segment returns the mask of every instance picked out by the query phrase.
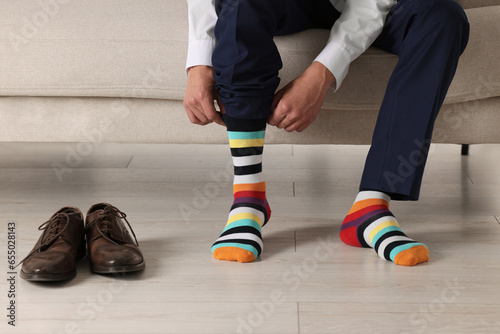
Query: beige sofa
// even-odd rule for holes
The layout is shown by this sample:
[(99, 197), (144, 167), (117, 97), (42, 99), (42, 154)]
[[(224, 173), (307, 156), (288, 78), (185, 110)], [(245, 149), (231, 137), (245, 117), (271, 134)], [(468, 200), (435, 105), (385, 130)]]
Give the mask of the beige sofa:
[[(39, 0), (19, 0), (3, 2), (0, 19), (0, 142), (76, 142), (83, 141), (185, 143), (226, 143), (226, 136), (222, 127), (215, 125), (200, 127), (191, 124), (184, 113), (182, 102), (186, 77), (184, 67), (187, 45), (187, 6), (184, 0)], [(460, 62), (459, 68), (437, 123), (434, 138), (435, 142), (450, 143), (500, 143), (500, 0), (459, 0), (467, 13), (471, 26), (470, 43)], [(352, 64), (347, 79), (337, 93), (330, 92), (317, 121), (303, 133), (287, 133), (272, 127), (269, 132), (267, 143), (318, 143), (363, 144), (369, 143), (380, 103), (391, 72), (398, 58), (371, 47), (367, 52)], [(310, 30), (297, 35), (275, 38), (285, 63), (281, 74), (283, 85), (300, 73), (314, 58), (326, 42), (328, 30)]]

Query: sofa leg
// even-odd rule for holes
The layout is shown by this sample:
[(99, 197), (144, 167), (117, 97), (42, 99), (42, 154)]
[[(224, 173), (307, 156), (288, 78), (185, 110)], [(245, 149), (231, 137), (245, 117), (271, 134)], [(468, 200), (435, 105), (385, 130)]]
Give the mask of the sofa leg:
[(468, 156), (469, 154), (469, 144), (462, 144), (461, 149), (461, 155), (464, 156)]

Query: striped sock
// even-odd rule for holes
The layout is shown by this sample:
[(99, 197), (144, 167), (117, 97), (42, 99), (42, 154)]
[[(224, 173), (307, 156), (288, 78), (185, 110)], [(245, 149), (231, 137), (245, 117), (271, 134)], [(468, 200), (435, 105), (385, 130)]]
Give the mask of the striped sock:
[(266, 188), (262, 173), (262, 157), (266, 124), (266, 120), (248, 120), (236, 119), (223, 115), (226, 124), (234, 167), (234, 180), (233, 187), (234, 201), (230, 211), (227, 223), (221, 235), (212, 246), (212, 252), (214, 257), (220, 260), (247, 262), (255, 261), (264, 248), (261, 234), (261, 227), (265, 225), (270, 217), (271, 211), (267, 201), (265, 192)]
[(374, 248), (378, 255), (382, 258), (400, 265), (412, 266), (429, 260), (429, 253), (428, 249), (425, 245), (407, 237), (400, 228), (396, 219), (389, 210), (390, 197), (384, 193), (376, 191), (361, 191), (357, 196), (354, 204), (348, 214), (345, 218), (341, 227), (340, 237), (343, 242), (349, 245), (360, 247), (369, 247)]

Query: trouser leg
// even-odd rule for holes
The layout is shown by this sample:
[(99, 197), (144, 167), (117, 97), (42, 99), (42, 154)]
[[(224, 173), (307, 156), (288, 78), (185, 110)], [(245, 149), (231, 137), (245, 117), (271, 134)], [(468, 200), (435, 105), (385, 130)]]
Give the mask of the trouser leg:
[(363, 190), (369, 189), (382, 191), (390, 194), (393, 199), (408, 200), (418, 200), (420, 187), (431, 139), (434, 123), (455, 73), (459, 58), (467, 45), (469, 29), (467, 18), (462, 8), (454, 0), (401, 0), (391, 11), (383, 31), (375, 43), (378, 47), (398, 55), (399, 61), (390, 79), (377, 121), (370, 150), (366, 162), (360, 187)]
[(280, 81), (278, 73), (282, 66), (281, 58), (273, 40), (273, 36), (289, 34), (312, 28), (330, 28), (339, 15), (328, 0), (215, 0), (218, 19), (215, 29), (215, 36), (217, 40), (217, 45), (212, 58), (217, 89), (227, 114), (231, 117), (249, 119), (264, 119), (268, 117), (271, 111), (271, 104)]

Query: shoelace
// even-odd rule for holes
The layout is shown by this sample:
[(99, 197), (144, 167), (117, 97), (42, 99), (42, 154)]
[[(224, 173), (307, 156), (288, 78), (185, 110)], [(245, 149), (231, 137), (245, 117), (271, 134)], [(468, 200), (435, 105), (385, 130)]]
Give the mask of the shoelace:
[[(22, 264), (23, 262), (35, 253), (42, 249), (51, 245), (66, 229), (68, 225), (69, 221), (70, 215), (81, 214), (76, 211), (75, 212), (67, 213), (66, 212), (58, 213), (42, 224), (38, 228), (38, 230), (43, 231), (43, 236), (49, 235), (48, 236), (45, 241), (41, 242), (40, 246), (34, 249), (22, 260), (13, 268), (15, 268)], [(63, 226), (61, 230), (61, 221), (65, 218), (64, 228)]]
[(135, 246), (139, 246), (136, 236), (130, 224), (126, 218), (126, 214), (115, 207), (108, 204), (99, 215), (99, 217), (91, 223), (87, 224), (84, 228), (84, 230), (88, 230), (90, 228), (95, 225), (97, 231), (99, 232), (100, 236), (95, 237), (88, 242), (90, 243), (97, 239), (101, 237), (101, 236), (110, 242), (118, 245), (120, 244), (108, 236), (106, 232), (112, 231), (108, 228), (102, 228), (101, 224), (106, 223), (112, 225), (112, 222), (107, 218), (110, 216), (120, 219), (126, 222), (127, 225), (134, 238), (135, 242)]

